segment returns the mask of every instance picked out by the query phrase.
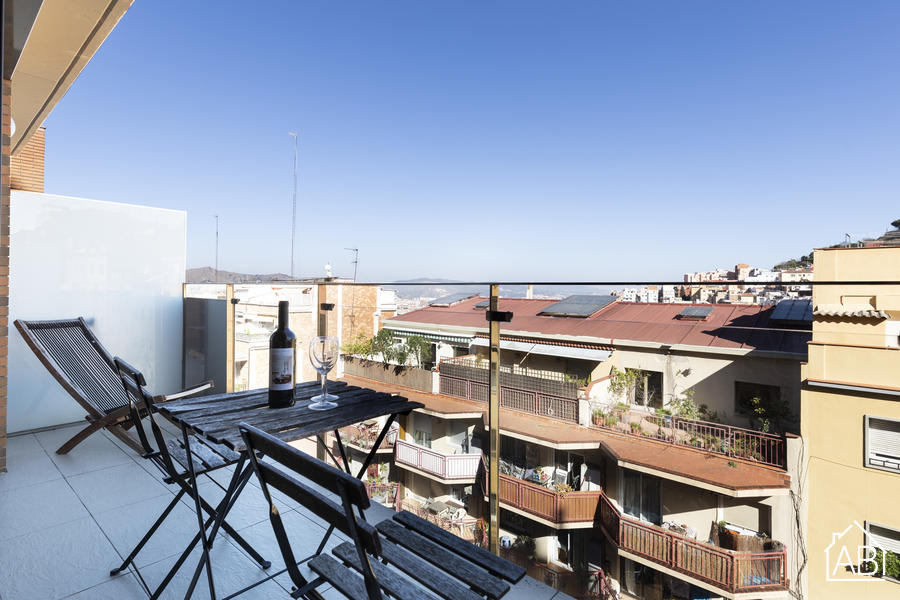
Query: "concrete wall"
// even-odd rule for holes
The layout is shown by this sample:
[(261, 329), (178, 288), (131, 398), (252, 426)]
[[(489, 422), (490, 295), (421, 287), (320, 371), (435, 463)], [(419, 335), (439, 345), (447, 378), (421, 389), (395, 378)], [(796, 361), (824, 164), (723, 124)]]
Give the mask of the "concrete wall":
[(719, 496), (715, 493), (668, 480), (660, 479), (660, 494), (663, 517), (663, 521), (670, 521), (680, 524), (685, 524), (696, 530), (698, 540), (704, 541), (708, 539), (711, 525), (717, 521)]
[[(9, 307), (10, 319), (50, 319), (83, 316), (110, 353), (122, 356), (144, 372), (152, 389), (161, 393), (181, 390), (182, 354), (182, 287), (185, 269), (186, 212), (36, 193), (17, 191), (12, 193), (10, 280), (16, 290)], [(19, 333), (10, 336), (9, 359), (10, 364), (8, 426), (11, 432), (82, 420), (85, 411), (60, 387), (25, 344)]]

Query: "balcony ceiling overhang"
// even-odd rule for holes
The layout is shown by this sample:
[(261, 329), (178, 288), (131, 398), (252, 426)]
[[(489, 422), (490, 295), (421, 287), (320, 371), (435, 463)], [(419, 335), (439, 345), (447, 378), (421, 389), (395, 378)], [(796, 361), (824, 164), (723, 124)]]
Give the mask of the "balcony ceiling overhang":
[(40, 5), (26, 39), (12, 68), (11, 87), (11, 113), (17, 129), (11, 139), (11, 153), (16, 154), (43, 122), (67, 91), (131, 5), (134, 0), (44, 0)]

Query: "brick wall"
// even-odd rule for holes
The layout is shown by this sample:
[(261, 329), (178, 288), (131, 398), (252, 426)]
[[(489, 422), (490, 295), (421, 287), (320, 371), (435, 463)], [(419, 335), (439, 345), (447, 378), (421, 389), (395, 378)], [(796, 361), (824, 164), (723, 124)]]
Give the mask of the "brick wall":
[(0, 472), (6, 472), (7, 393), (8, 310), (9, 290), (9, 250), (10, 230), (9, 226), (10, 200), (10, 80), (2, 79), (2, 110), (0, 110)]
[(26, 144), (10, 161), (10, 184), (10, 189), (44, 193), (45, 127), (40, 127)]

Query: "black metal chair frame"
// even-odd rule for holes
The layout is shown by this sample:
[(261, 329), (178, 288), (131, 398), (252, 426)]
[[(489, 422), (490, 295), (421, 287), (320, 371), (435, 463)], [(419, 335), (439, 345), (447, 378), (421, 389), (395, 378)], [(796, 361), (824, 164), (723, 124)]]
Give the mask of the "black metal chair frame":
[[(299, 572), (298, 565), (318, 557), (339, 566), (336, 560), (322, 552), (330, 534), (336, 528), (351, 537), (356, 548), (356, 557), (361, 565), (366, 592), (370, 600), (380, 600), (384, 597), (369, 560), (369, 556), (378, 557), (382, 551), (378, 531), (365, 520), (364, 511), (371, 506), (364, 482), (350, 474), (309, 456), (278, 439), (250, 425), (242, 424), (240, 430), (250, 457), (250, 463), (269, 506), (269, 518), (289, 575), (295, 587), (290, 597), (321, 599), (316, 589), (327, 581), (321, 576), (309, 581)], [(269, 490), (270, 485), (307, 508), (329, 523), (329, 528), (315, 552), (305, 559), (297, 561), (279, 513)], [(339, 505), (271, 463), (272, 460), (325, 489), (338, 495), (341, 501)], [(257, 458), (257, 454), (267, 456), (271, 461), (263, 462)], [(353, 512), (356, 507), (359, 517)]]
[[(151, 461), (164, 476), (164, 482), (177, 484), (180, 490), (119, 567), (112, 570), (109, 575), (115, 575), (128, 567), (186, 493), (193, 499), (198, 522), (198, 532), (158, 587), (152, 592), (135, 565), (135, 571), (152, 600), (158, 598), (199, 542), (202, 542), (203, 556), (195, 572), (185, 598), (191, 597), (204, 565), (206, 566), (211, 599), (215, 596), (209, 553), (219, 528), (223, 529), (265, 570), (271, 565), (224, 519), (253, 473), (244, 467), (247, 455), (237, 453), (223, 446), (213, 444), (191, 434), (182, 426), (182, 439), (167, 442), (153, 415), (156, 410), (154, 404), (161, 396), (153, 397), (146, 389), (146, 381), (142, 373), (116, 356), (114, 362), (129, 401), (130, 414), (142, 448), (142, 457)], [(226, 492), (217, 507), (212, 506), (199, 494), (198, 477), (231, 465), (236, 467), (227, 488), (222, 487), (213, 477), (208, 478)], [(147, 416), (156, 447), (151, 446), (140, 416), (142, 410)], [(204, 513), (209, 515), (204, 521)]]
[[(365, 518), (365, 510), (371, 506), (365, 486), (358, 478), (306, 454), (257, 428), (242, 423), (239, 428), (244, 444), (251, 452), (250, 462), (268, 504), (271, 525), (294, 586), (291, 597), (317, 600), (321, 598), (316, 589), (326, 582), (352, 600), (379, 600), (388, 597), (404, 600), (466, 600), (499, 599), (525, 575), (525, 570), (459, 538), (447, 531), (406, 511), (401, 512), (373, 527)], [(278, 510), (269, 491), (270, 486), (298, 502), (329, 524), (329, 529), (313, 555), (297, 563)], [(327, 537), (335, 527), (353, 539), (334, 547), (331, 554), (322, 554)], [(338, 496), (336, 502), (295, 478), (295, 474)], [(307, 561), (316, 578), (309, 582), (300, 572), (297, 565)], [(265, 463), (257, 458), (257, 453), (267, 456)]]

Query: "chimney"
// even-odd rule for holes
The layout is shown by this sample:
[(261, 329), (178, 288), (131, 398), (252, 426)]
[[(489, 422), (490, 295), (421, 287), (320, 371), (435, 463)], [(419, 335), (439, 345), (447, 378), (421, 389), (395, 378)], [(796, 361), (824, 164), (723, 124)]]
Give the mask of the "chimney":
[(45, 141), (45, 129), (42, 125), (18, 152), (10, 158), (10, 189), (43, 193), (44, 187)]

